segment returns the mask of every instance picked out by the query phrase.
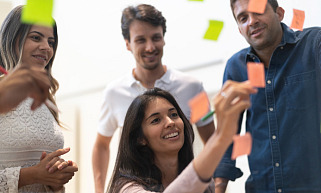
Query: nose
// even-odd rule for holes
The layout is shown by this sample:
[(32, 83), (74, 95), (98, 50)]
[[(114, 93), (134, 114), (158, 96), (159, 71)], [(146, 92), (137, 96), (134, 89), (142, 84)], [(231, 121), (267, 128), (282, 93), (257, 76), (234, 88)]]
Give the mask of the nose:
[(170, 128), (174, 126), (175, 126), (175, 122), (174, 122), (172, 118), (171, 120), (171, 118), (167, 116), (166, 121), (166, 128)]
[(39, 48), (42, 50), (46, 50), (47, 51), (51, 49), (51, 48), (48, 42), (47, 41), (44, 41), (40, 42)]
[(255, 13), (251, 13), (250, 15), (249, 13), (249, 25), (253, 26), (254, 25), (257, 23), (258, 23), (258, 19), (256, 14)]
[(153, 41), (152, 40), (148, 40), (146, 43), (146, 46), (145, 51), (149, 52), (153, 52), (155, 50), (155, 46)]

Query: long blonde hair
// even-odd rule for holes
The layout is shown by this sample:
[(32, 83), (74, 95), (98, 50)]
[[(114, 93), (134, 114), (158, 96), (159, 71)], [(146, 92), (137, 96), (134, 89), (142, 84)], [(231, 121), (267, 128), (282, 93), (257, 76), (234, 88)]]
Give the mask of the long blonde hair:
[[(13, 70), (20, 62), (23, 50), (23, 47), (28, 33), (32, 25), (23, 23), (20, 21), (22, 9), (23, 9), (23, 4), (14, 8), (8, 15), (5, 19), (1, 27), (0, 32), (0, 65), (8, 71)], [(56, 22), (53, 26), (53, 33), (55, 39), (53, 47), (53, 56), (45, 68), (46, 68), (49, 78), (51, 85), (49, 92), (49, 100), (55, 104), (56, 104), (55, 99), (55, 94), (59, 87), (59, 83), (52, 75), (52, 67), (56, 52), (58, 43), (58, 38)], [(61, 125), (59, 121), (58, 114), (50, 109), (50, 110), (58, 124)], [(18, 46), (18, 53), (16, 52), (16, 46)]]

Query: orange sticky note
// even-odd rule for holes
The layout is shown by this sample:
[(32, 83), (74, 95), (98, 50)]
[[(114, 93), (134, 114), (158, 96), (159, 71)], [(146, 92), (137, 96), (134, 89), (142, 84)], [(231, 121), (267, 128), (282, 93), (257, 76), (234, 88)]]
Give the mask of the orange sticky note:
[(252, 148), (252, 137), (250, 133), (248, 131), (246, 134), (242, 136), (240, 135), (235, 135), (233, 138), (234, 146), (233, 144), (232, 157), (231, 155), (232, 160), (235, 160), (238, 156), (245, 155), (250, 155)]
[(297, 29), (298, 30), (303, 31), (303, 27), (305, 18), (305, 12), (300, 10), (294, 9), (293, 10), (293, 17), (292, 22), (290, 27), (293, 29)]
[(267, 0), (249, 0), (248, 7), (248, 11), (251, 12), (262, 14), (265, 12), (266, 4), (267, 4)]
[(191, 110), (191, 118), (190, 122), (193, 123), (197, 122), (199, 120), (204, 116), (205, 116), (210, 109), (209, 108), (209, 101), (206, 93), (203, 91), (197, 95), (192, 99), (189, 102), (189, 106)]
[(260, 87), (264, 88), (265, 86), (265, 76), (264, 67), (263, 63), (259, 63), (249, 62), (247, 64), (248, 78), (250, 82), (251, 85), (255, 87)]

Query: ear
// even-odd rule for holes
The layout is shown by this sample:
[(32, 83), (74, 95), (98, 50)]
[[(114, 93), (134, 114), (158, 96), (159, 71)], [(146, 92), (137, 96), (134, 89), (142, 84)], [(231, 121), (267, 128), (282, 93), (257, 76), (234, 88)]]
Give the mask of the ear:
[(132, 51), (130, 45), (130, 43), (128, 39), (125, 39), (126, 45), (126, 47), (128, 51)]
[(277, 7), (276, 12), (278, 16), (279, 21), (281, 22), (282, 21), (284, 17), (285, 11), (282, 7)]
[(139, 138), (141, 139), (138, 139), (138, 143), (143, 146), (146, 146), (147, 145), (147, 141), (143, 138)]

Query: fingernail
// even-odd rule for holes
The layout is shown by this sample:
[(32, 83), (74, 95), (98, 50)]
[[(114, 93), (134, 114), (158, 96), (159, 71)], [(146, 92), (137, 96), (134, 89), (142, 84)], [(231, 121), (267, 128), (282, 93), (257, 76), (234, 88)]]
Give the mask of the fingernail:
[(66, 151), (70, 150), (70, 147), (67, 147), (63, 149)]
[(47, 165), (46, 168), (47, 169), (51, 166)]
[(54, 171), (53, 170), (51, 167), (49, 170), (50, 173)]

